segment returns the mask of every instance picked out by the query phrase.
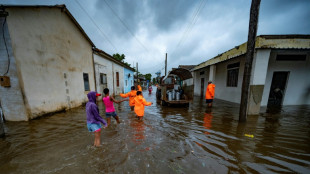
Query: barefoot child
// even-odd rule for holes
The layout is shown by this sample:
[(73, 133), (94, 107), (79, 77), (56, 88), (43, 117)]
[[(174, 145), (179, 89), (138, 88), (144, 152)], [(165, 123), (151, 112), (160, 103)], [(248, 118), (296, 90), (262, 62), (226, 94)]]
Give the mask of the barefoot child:
[(148, 102), (143, 98), (142, 93), (143, 92), (139, 91), (138, 90), (137, 95), (134, 100), (135, 104), (134, 110), (137, 116), (138, 116), (138, 120), (142, 120), (142, 119), (144, 115), (144, 106), (149, 106), (153, 103), (149, 102)]
[(97, 104), (96, 106), (96, 101), (97, 97), (101, 95), (93, 91), (92, 91), (88, 93), (87, 96), (89, 100), (87, 104), (86, 105), (87, 126), (89, 131), (92, 132), (94, 132), (95, 136), (94, 145), (96, 147), (100, 146), (100, 137), (101, 127), (102, 129), (101, 122), (106, 128), (107, 124), (106, 122), (99, 114), (99, 110)]
[(103, 101), (105, 105), (106, 111), (106, 116), (108, 124), (109, 127), (111, 120), (111, 116), (112, 116), (116, 119), (117, 123), (120, 123), (119, 118), (116, 113), (115, 110), (113, 103), (113, 102), (118, 103), (120, 103), (124, 101), (128, 101), (128, 99), (124, 99), (124, 100), (117, 101), (111, 96), (109, 96), (109, 89), (107, 88), (106, 87), (103, 91), (105, 95), (103, 98)]
[(121, 92), (120, 96), (124, 98), (130, 97), (129, 98), (129, 105), (131, 109), (132, 112), (134, 109), (134, 99), (136, 96), (136, 92), (138, 91), (136, 91), (134, 86), (132, 86), (131, 89), (131, 91), (125, 94), (122, 94)]

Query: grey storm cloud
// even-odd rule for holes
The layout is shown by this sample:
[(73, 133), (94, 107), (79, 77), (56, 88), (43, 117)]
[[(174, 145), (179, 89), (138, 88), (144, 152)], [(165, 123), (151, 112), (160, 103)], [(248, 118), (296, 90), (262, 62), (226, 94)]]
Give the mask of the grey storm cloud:
[[(0, 0), (0, 4), (17, 4), (21, 5), (66, 4), (69, 10), (81, 25), (97, 47), (112, 55), (117, 52), (126, 55), (126, 61), (131, 64), (139, 62), (139, 69), (141, 73), (154, 73), (162, 69), (166, 51), (168, 54), (168, 70), (181, 64), (198, 64), (247, 41), (249, 16), (251, 0), (90, 0), (86, 1), (82, 0), (35, 0), (31, 1), (17, 0)], [(279, 34), (310, 34), (310, 0), (262, 0), (261, 2), (258, 29), (258, 35)], [(80, 7), (77, 2), (79, 2), (85, 10), (87, 14)], [(93, 24), (88, 15), (97, 23)], [(200, 10), (198, 14), (196, 10)]]
[[(106, 0), (96, 0), (96, 12), (106, 18), (104, 20), (112, 26), (108, 27), (112, 29), (115, 35), (120, 36), (126, 35), (128, 37), (132, 37), (131, 33), (136, 34), (139, 26), (138, 24), (142, 21), (152, 19), (154, 23), (152, 30), (161, 31), (165, 32), (170, 29), (172, 25), (184, 19), (189, 12), (191, 8), (200, 1), (177, 0), (161, 1), (143, 1), (121, 0), (116, 0), (112, 1)], [(130, 32), (126, 29), (129, 28)], [(125, 27), (123, 23), (125, 23)]]

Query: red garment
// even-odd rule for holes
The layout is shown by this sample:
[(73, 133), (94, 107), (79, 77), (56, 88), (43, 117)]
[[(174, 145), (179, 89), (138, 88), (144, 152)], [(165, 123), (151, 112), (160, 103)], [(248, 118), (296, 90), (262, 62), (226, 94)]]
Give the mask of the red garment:
[(205, 99), (214, 99), (215, 87), (215, 85), (211, 83), (211, 84), (208, 85), (206, 91)]

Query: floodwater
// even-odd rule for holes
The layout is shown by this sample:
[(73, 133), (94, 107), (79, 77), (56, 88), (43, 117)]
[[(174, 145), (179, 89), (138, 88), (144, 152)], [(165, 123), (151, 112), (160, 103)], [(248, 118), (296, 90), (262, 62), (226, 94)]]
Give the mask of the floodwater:
[[(199, 98), (195, 98), (188, 108), (172, 108), (159, 106), (155, 100), (155, 91), (151, 96), (145, 91), (144, 96), (147, 100), (153, 102), (153, 105), (145, 108), (145, 116), (143, 121), (137, 121), (133, 112), (131, 112), (127, 101), (120, 104), (114, 104), (118, 114), (121, 119), (121, 124), (117, 124), (113, 118), (111, 127), (103, 130), (101, 135), (102, 147), (96, 148), (92, 146), (94, 138), (93, 134), (88, 132), (85, 121), (85, 106), (65, 112), (27, 122), (5, 122), (6, 137), (0, 140), (0, 173), (118, 173), (258, 173), (310, 173), (310, 106), (284, 107), (277, 113), (265, 113), (259, 116), (249, 116), (246, 123), (238, 123), (238, 105), (216, 100), (212, 109), (206, 109), (206, 104)], [(104, 113), (102, 102), (99, 102), (100, 113)]]

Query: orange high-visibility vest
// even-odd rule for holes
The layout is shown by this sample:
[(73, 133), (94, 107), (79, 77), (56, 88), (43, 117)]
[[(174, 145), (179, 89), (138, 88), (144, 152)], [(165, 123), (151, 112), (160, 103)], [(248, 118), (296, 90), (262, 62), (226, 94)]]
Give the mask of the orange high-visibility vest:
[(137, 91), (135, 90), (131, 90), (131, 91), (125, 94), (122, 94), (121, 92), (120, 96), (124, 98), (130, 97), (129, 98), (129, 106), (134, 106), (135, 104), (134, 103), (134, 99), (136, 96)]
[(142, 88), (139, 84), (137, 87), (139, 92), (140, 90), (142, 93)]
[(208, 85), (206, 91), (205, 98), (208, 99), (214, 99), (215, 87), (215, 85), (211, 83), (211, 84)]
[(153, 103), (149, 102), (148, 102), (142, 97), (144, 96), (138, 95), (140, 96), (136, 96), (134, 100), (135, 104), (135, 106), (134, 110), (138, 117), (139, 116), (144, 116), (144, 106), (149, 106)]

